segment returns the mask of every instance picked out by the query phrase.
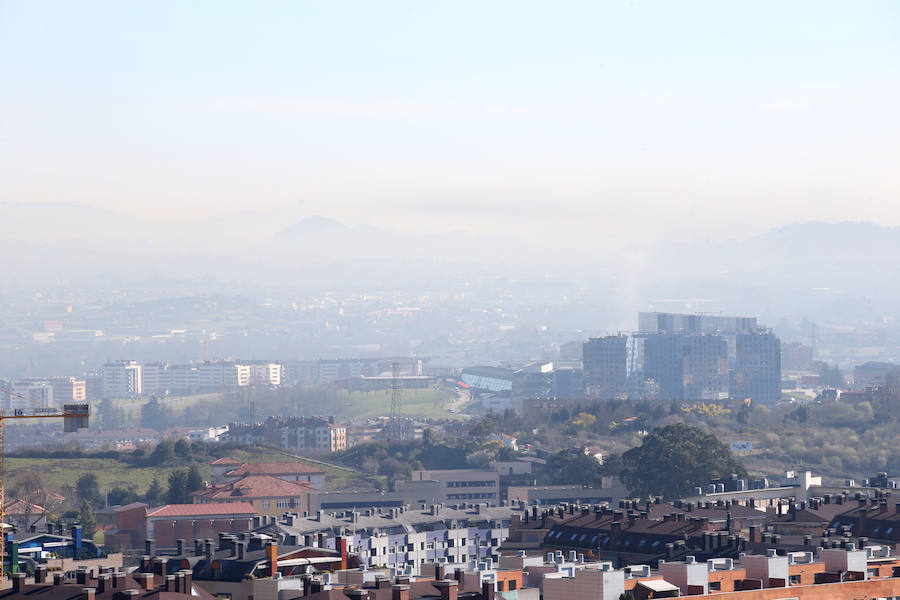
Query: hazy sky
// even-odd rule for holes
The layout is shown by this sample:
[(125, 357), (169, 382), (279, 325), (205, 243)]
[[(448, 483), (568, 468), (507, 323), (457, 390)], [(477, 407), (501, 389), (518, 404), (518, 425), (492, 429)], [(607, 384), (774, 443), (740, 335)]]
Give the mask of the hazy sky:
[(526, 233), (549, 230), (549, 240), (608, 236), (627, 227), (644, 235), (742, 236), (784, 223), (820, 218), (900, 222), (900, 2), (673, 2), (384, 2), (64, 1), (0, 1), (0, 199), (25, 202), (74, 201), (167, 219), (188, 219), (223, 211), (271, 210), (275, 225), (318, 213), (350, 223)]

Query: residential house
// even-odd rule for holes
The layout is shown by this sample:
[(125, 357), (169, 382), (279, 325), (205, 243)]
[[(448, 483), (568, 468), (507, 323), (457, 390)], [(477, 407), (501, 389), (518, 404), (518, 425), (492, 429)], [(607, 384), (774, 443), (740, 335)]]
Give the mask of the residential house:
[(279, 477), (267, 475), (248, 475), (219, 485), (212, 485), (192, 493), (195, 504), (237, 503), (250, 504), (256, 514), (279, 515), (287, 511), (308, 512), (307, 495), (315, 490), (308, 481), (287, 481)]

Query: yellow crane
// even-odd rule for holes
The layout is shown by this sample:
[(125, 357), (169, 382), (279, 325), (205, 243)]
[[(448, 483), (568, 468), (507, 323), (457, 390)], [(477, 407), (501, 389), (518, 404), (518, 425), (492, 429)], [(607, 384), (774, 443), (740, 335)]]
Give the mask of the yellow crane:
[(15, 419), (31, 419), (64, 418), (64, 432), (72, 432), (88, 427), (89, 405), (85, 403), (64, 404), (63, 410), (40, 406), (30, 398), (7, 389), (0, 386), (0, 392), (19, 399), (36, 406), (28, 409), (16, 408), (7, 413), (0, 409), (0, 525), (2, 540), (0, 544), (0, 582), (5, 580), (6, 572), (5, 568), (6, 550), (6, 508), (5, 485), (5, 458), (4, 433), (6, 420)]

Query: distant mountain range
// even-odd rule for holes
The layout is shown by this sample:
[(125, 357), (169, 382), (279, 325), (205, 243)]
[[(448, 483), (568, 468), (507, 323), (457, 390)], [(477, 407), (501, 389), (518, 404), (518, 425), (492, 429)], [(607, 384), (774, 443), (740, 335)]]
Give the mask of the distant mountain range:
[(776, 315), (820, 312), (853, 318), (895, 310), (900, 300), (900, 278), (895, 275), (895, 257), (900, 256), (900, 228), (853, 222), (827, 223), (816, 221), (787, 225), (741, 241), (701, 242), (690, 240), (637, 243), (619, 252), (600, 247), (577, 250), (555, 248), (551, 243), (506, 236), (481, 236), (462, 231), (435, 233), (390, 230), (372, 226), (351, 227), (323, 216), (312, 216), (285, 226), (283, 215), (270, 212), (235, 214), (196, 222), (170, 223), (75, 203), (35, 204), (1, 202), (0, 219), (5, 229), (0, 248), (9, 259), (0, 263), (0, 278), (27, 286), (53, 282), (86, 281), (96, 277), (140, 279), (151, 274), (188, 278), (211, 276), (224, 281), (256, 282), (271, 285), (302, 280), (311, 285), (362, 285), (367, 273), (383, 284), (399, 277), (406, 283), (441, 277), (451, 271), (476, 277), (485, 272), (514, 278), (526, 274), (535, 281), (565, 280), (604, 299), (614, 297), (622, 302), (646, 307), (655, 300), (674, 298), (716, 298), (729, 310)]

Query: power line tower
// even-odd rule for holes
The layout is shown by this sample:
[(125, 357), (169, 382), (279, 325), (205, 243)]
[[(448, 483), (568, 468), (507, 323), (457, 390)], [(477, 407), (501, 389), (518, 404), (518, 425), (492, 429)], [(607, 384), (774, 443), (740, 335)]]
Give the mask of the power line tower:
[(400, 370), (399, 363), (393, 361), (392, 366), (391, 404), (391, 410), (390, 414), (391, 422), (395, 422), (400, 418), (402, 418), (402, 391), (400, 379)]
[(400, 441), (412, 439), (410, 421), (403, 416), (402, 405), (402, 388), (400, 376), (400, 368), (399, 363), (395, 362), (392, 365), (391, 400), (390, 419), (385, 428), (386, 438)]

